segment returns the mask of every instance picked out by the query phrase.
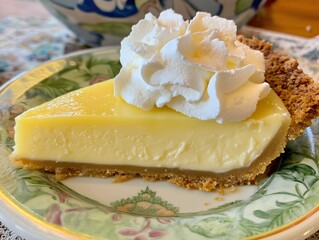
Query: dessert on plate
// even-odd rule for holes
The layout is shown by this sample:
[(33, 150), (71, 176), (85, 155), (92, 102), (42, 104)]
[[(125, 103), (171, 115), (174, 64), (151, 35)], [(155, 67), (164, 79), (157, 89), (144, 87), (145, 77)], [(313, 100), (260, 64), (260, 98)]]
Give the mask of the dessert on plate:
[(200, 12), (189, 22), (171, 10), (166, 10), (157, 18), (150, 14), (133, 27), (131, 34), (121, 42), (120, 60), (123, 67), (115, 79), (93, 85), (64, 95), (27, 111), (16, 118), (15, 135), (15, 147), (11, 157), (15, 166), (52, 172), (59, 179), (71, 176), (94, 176), (99, 177), (118, 176), (131, 177), (140, 176), (147, 180), (164, 180), (189, 189), (211, 190), (235, 185), (257, 183), (259, 176), (263, 175), (273, 160), (283, 152), (288, 140), (292, 140), (299, 136), (307, 126), (311, 126), (311, 120), (318, 116), (319, 87), (313, 80), (297, 68), (298, 63), (286, 56), (273, 52), (269, 43), (254, 38), (236, 37), (236, 25), (231, 21)]

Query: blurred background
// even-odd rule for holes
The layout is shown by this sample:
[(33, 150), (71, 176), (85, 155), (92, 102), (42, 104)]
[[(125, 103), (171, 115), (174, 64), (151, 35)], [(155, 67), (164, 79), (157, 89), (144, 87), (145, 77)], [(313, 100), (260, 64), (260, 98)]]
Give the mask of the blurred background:
[[(179, 0), (115, 0), (111, 1), (77, 0), (0, 0), (0, 85), (18, 74), (32, 68), (45, 61), (79, 49), (88, 48), (94, 46), (119, 44), (120, 40), (129, 33), (132, 23), (143, 17), (146, 12), (157, 14), (165, 7), (171, 7), (178, 12), (182, 13), (185, 17), (191, 18), (197, 10), (206, 11), (229, 18), (233, 18), (239, 26), (245, 25), (259, 28), (263, 30), (268, 30), (310, 38), (319, 35), (319, 0), (292, 1), (288, 0), (270, 0), (266, 1), (258, 0), (190, 0), (185, 1)], [(248, 34), (252, 35), (255, 33), (249, 30)], [(97, 5), (104, 2), (108, 4)], [(247, 30), (242, 32), (247, 35)]]
[[(308, 37), (313, 37), (319, 35), (319, 4), (318, 0), (304, 0), (300, 1), (282, 0), (268, 0), (264, 5), (248, 23), (248, 25), (275, 31)], [(50, 16), (47, 10), (40, 4), (38, 0), (1, 0), (0, 17), (1, 18), (8, 16), (13, 16), (45, 18)], [(254, 2), (249, 0), (247, 2)]]

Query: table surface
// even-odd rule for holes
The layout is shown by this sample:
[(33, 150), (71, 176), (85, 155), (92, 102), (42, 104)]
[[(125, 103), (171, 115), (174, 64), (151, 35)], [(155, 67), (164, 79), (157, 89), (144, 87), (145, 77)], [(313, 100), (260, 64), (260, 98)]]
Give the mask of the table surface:
[[(274, 31), (296, 35), (306, 37), (313, 37), (319, 35), (319, 0), (306, 0), (300, 1), (278, 0), (272, 0), (267, 2), (261, 10), (248, 24), (252, 26)], [(32, 18), (34, 16), (36, 16), (34, 26), (41, 23), (36, 19), (45, 19), (49, 21), (50, 17), (49, 13), (35, 0), (1, 0), (0, 13), (0, 21), (4, 19), (15, 18), (20, 19), (16, 23), (21, 25), (21, 18), (26, 17)], [(43, 50), (39, 56), (35, 53), (33, 57), (30, 61), (43, 61), (61, 54), (65, 51), (65, 39), (57, 41), (55, 38), (55, 48), (48, 50), (48, 55), (43, 56)], [(11, 75), (1, 72), (1, 65), (0, 68), (0, 84), (4, 82), (25, 69), (14, 66), (11, 70)], [(19, 239), (18, 237), (6, 229), (4, 225), (0, 222), (0, 239)], [(41, 39), (34, 39), (31, 37), (27, 37), (23, 40), (25, 44), (31, 43), (36, 45), (36, 42), (45, 39), (51, 42), (51, 40), (48, 34), (42, 32)], [(19, 63), (19, 56), (9, 56), (8, 59), (12, 58), (12, 62)], [(27, 32), (22, 25), (21, 30), (16, 31), (22, 35)], [(49, 27), (48, 31), (52, 31), (56, 26), (47, 22)], [(4, 51), (1, 47), (2, 41), (0, 28), (0, 52)], [(309, 239), (318, 239), (319, 234), (310, 237)], [(72, 45), (72, 47), (76, 49), (79, 45)], [(57, 27), (61, 32), (62, 25)]]
[(248, 24), (252, 26), (279, 32), (307, 37), (313, 37), (319, 35), (319, 0), (271, 0), (266, 2), (264, 6), (257, 14)]

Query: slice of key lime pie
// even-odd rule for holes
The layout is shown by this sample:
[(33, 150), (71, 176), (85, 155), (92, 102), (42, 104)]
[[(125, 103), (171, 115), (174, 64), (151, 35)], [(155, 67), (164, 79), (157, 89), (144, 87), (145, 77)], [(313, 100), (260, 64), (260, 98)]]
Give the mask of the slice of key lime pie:
[(131, 34), (122, 41), (120, 61), (123, 67), (115, 79), (93, 85), (64, 95), (27, 111), (16, 118), (15, 135), (15, 147), (11, 158), (15, 166), (42, 170), (54, 173), (58, 179), (73, 176), (94, 176), (98, 177), (119, 176), (131, 177), (140, 176), (148, 180), (166, 180), (182, 187), (209, 191), (219, 187), (228, 187), (233, 185), (255, 183), (257, 178), (264, 173), (271, 162), (283, 152), (288, 139), (296, 139), (318, 114), (319, 93), (318, 86), (308, 77), (298, 70), (294, 60), (272, 52), (269, 44), (263, 41), (236, 37), (236, 26), (232, 21), (212, 16), (206, 13), (199, 13), (189, 22), (171, 10), (166, 10), (157, 18), (150, 14), (133, 27)]

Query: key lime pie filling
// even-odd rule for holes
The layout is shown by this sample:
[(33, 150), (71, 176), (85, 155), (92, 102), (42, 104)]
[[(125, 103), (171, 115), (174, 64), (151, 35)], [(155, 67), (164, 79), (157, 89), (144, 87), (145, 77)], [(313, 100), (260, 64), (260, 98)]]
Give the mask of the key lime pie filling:
[[(206, 13), (199, 13), (189, 22), (171, 10), (166, 10), (157, 18), (150, 14), (133, 27), (131, 34), (121, 42), (120, 60), (123, 67), (116, 78), (66, 94), (27, 111), (16, 118), (14, 151), (11, 156), (14, 166), (53, 172), (59, 180), (71, 176), (90, 176), (97, 177), (122, 176), (131, 177), (140, 176), (147, 180), (166, 180), (182, 187), (208, 191), (219, 188), (242, 184), (256, 183), (259, 176), (263, 175), (273, 160), (283, 152), (288, 140), (296, 138), (318, 113), (318, 87), (311, 79), (298, 70), (290, 58), (283, 62), (283, 56), (272, 52), (268, 43), (254, 39), (236, 38), (236, 25), (232, 21), (212, 16)], [(302, 100), (301, 105), (296, 105), (279, 86), (299, 78), (308, 80), (292, 86), (296, 93), (291, 95), (305, 94), (297, 88), (304, 89), (304, 83), (312, 92)], [(295, 111), (304, 109), (304, 115)], [(281, 70), (286, 65), (286, 71)], [(292, 68), (287, 71), (287, 65)]]

